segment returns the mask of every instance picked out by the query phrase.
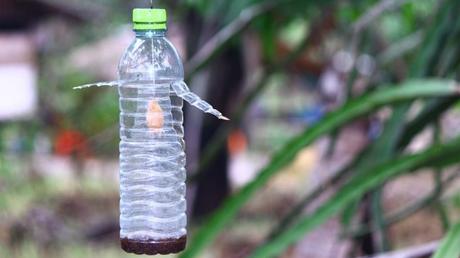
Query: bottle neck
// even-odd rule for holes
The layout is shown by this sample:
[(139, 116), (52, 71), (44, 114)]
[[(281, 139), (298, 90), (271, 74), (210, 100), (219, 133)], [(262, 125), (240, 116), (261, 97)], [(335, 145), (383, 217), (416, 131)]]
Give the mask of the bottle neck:
[(166, 35), (166, 30), (135, 30), (134, 33), (135, 31), (136, 38), (146, 38), (161, 37), (165, 37)]

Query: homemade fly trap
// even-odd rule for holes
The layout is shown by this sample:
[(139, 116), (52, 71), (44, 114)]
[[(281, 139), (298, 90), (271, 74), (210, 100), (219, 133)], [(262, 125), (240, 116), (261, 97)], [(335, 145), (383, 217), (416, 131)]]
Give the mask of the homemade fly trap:
[(185, 164), (183, 118), (182, 106), (184, 100), (203, 111), (224, 120), (229, 120), (210, 105), (191, 92), (183, 80), (184, 76), (183, 64), (174, 46), (166, 39), (167, 15), (165, 9), (133, 9), (133, 20), (136, 37), (124, 54), (119, 63), (119, 81), (103, 82), (75, 87), (80, 89), (96, 86), (118, 86), (119, 95), (120, 117), (120, 236), (122, 248), (127, 252), (139, 254), (167, 254), (181, 252), (186, 247), (186, 220), (185, 181), (186, 177)]

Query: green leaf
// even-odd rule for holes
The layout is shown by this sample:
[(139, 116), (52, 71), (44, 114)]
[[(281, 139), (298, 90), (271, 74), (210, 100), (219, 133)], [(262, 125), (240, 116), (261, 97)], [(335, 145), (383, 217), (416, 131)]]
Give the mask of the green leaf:
[(436, 258), (456, 258), (460, 257), (460, 221), (459, 223), (452, 227), (447, 234), (443, 239), (440, 246), (436, 252), (433, 257)]
[(422, 97), (449, 96), (447, 95), (458, 94), (458, 89), (456, 85), (453, 81), (445, 80), (412, 80), (395, 87), (384, 87), (370, 94), (358, 98), (346, 104), (341, 108), (327, 115), (322, 121), (307, 129), (302, 133), (294, 138), (279, 151), (274, 155), (270, 163), (259, 172), (258, 176), (239, 191), (225, 201), (222, 205), (205, 223), (193, 238), (188, 248), (182, 253), (180, 257), (195, 257), (207, 246), (211, 244), (214, 239), (236, 215), (241, 208), (252, 196), (255, 192), (267, 183), (272, 176), (294, 159), (297, 153), (320, 137), (333, 131), (355, 119), (368, 114), (385, 105), (396, 103)]
[[(447, 166), (459, 161), (460, 157), (455, 160), (449, 158), (441, 163), (444, 157), (460, 151), (460, 138), (457, 138), (444, 145), (432, 147), (418, 154), (407, 155), (377, 165), (360, 173), (352, 179), (344, 186), (331, 198), (310, 215), (306, 216), (289, 229), (280, 234), (271, 241), (258, 248), (250, 257), (253, 258), (263, 258), (272, 257), (278, 255), (290, 245), (323, 223), (337, 213), (351, 202), (362, 197), (362, 195), (371, 189), (404, 172), (411, 171), (424, 166), (431, 166), (435, 160), (438, 165)], [(445, 258), (455, 256), (439, 256)]]
[(267, 238), (272, 239), (286, 228), (290, 226), (295, 221), (302, 217), (304, 210), (325, 191), (330, 187), (336, 185), (348, 176), (352, 169), (356, 164), (360, 162), (360, 158), (364, 152), (366, 152), (368, 148), (364, 148), (360, 153), (355, 156), (355, 158), (346, 165), (340, 169), (322, 183), (315, 188), (308, 194), (304, 197), (285, 215), (273, 229), (269, 234)]
[(424, 42), (415, 59), (411, 67), (410, 72), (411, 76), (419, 77), (424, 76), (429, 76), (433, 74), (434, 67), (436, 67), (438, 63), (440, 55), (443, 51), (443, 44), (449, 33), (452, 25), (451, 23), (452, 17), (456, 17), (459, 7), (459, 2), (456, 0), (448, 0), (440, 6), (440, 10), (437, 12), (433, 22), (431, 22), (432, 26), (428, 30)]
[(269, 14), (264, 16), (260, 17), (259, 24), (259, 29), (260, 37), (262, 45), (262, 51), (265, 59), (271, 62), (275, 58), (277, 35), (277, 24), (273, 18)]
[(351, 226), (353, 221), (352, 221), (355, 215), (359, 211), (360, 205), (360, 200), (357, 200), (350, 202), (350, 204), (345, 207), (340, 215), (340, 221), (342, 225), (342, 230), (345, 232), (349, 231), (350, 226)]
[(401, 137), (400, 138), (398, 144), (398, 148), (405, 148), (415, 136), (419, 133), (429, 124), (439, 119), (445, 111), (449, 109), (458, 102), (458, 98), (454, 97), (449, 98), (444, 98), (440, 99), (432, 100), (426, 104), (422, 111), (412, 120), (406, 125)]

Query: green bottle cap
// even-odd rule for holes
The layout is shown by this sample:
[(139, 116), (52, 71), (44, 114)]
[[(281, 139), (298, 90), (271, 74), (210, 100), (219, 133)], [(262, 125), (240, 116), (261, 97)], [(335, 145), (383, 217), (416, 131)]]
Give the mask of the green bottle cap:
[(133, 16), (134, 30), (166, 30), (167, 26), (166, 27), (167, 19), (167, 14), (165, 9), (159, 9), (141, 8), (137, 8), (133, 10)]

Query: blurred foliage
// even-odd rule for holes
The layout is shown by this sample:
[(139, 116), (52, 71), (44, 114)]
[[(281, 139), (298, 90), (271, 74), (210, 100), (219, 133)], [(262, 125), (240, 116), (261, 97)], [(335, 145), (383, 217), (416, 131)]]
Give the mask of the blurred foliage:
[[(306, 196), (299, 204), (254, 251), (253, 257), (269, 257), (279, 255), (295, 242), (331, 217), (342, 214), (344, 236), (355, 239), (348, 224), (357, 214), (365, 196), (372, 195), (373, 209), (370, 223), (356, 226), (366, 232), (383, 236), (380, 251), (391, 249), (391, 241), (385, 234), (391, 219), (381, 216), (381, 191), (387, 182), (400, 176), (415, 173), (421, 168), (430, 169), (443, 176), (445, 167), (458, 164), (459, 140), (435, 135), (439, 141), (416, 153), (408, 153), (407, 147), (418, 134), (436, 124), (446, 114), (460, 105), (457, 95), (459, 75), (460, 57), (460, 21), (457, 17), (460, 10), (459, 0), (392, 1), (380, 0), (348, 1), (262, 0), (185, 0), (159, 2), (178, 9), (175, 19), (185, 27), (188, 13), (196, 12), (208, 27), (196, 32), (198, 38), (206, 37), (212, 27), (212, 33), (224, 30), (256, 8), (263, 10), (221, 45), (215, 47), (212, 59), (228, 46), (246, 48), (242, 35), (256, 35), (261, 50), (264, 72), (238, 104), (231, 123), (224, 125), (203, 155), (203, 167), (213, 159), (213, 151), (224, 143), (231, 129), (238, 126), (255, 100), (262, 98), (261, 105), (273, 117), (282, 116), (285, 99), (269, 97), (278, 95), (291, 82), (290, 78), (297, 76), (311, 84), (318, 85), (320, 75), (311, 70), (293, 71), (292, 64), (304, 59), (319, 61), (325, 70), (334, 64), (334, 55), (340, 52), (349, 54), (355, 62), (360, 56), (371, 56), (377, 68), (370, 74), (363, 74), (354, 61), (351, 70), (342, 71), (341, 78), (347, 86), (344, 103), (316, 124), (291, 133), (300, 133), (292, 138), (286, 129), (267, 127), (264, 132), (270, 139), (262, 147), (274, 152), (271, 160), (250, 183), (228, 198), (226, 202), (192, 234), (190, 244), (181, 257), (199, 257), (238, 216), (241, 208), (302, 150), (321, 137), (335, 134), (356, 120), (373, 116), (384, 106), (391, 109), (390, 118), (380, 121), (379, 128), (366, 152), (359, 155), (333, 179)], [(104, 201), (108, 192), (117, 192), (101, 182), (80, 180), (78, 185), (36, 179), (29, 175), (14, 173), (24, 169), (19, 159), (27, 160), (29, 154), (37, 151), (37, 139), (45, 134), (51, 141), (64, 130), (75, 130), (84, 135), (91, 144), (94, 156), (112, 156), (116, 153), (118, 140), (116, 132), (118, 116), (117, 92), (112, 89), (75, 92), (70, 87), (99, 79), (75, 70), (67, 64), (69, 50), (108, 36), (129, 21), (130, 8), (138, 4), (148, 5), (147, 1), (94, 0), (105, 12), (105, 16), (84, 26), (70, 27), (71, 40), (62, 40), (41, 51), (38, 62), (40, 66), (40, 114), (34, 120), (0, 125), (0, 152), (17, 155), (18, 159), (12, 159), (7, 155), (0, 155), (0, 218), (22, 215), (31, 206), (45, 202), (53, 208), (54, 197), (71, 193)], [(104, 253), (97, 246), (70, 245), (55, 257), (127, 257), (114, 247), (104, 247)], [(451, 228), (446, 235), (436, 257), (457, 258), (460, 252), (453, 240), (458, 239), (459, 227), (448, 214), (447, 219)], [(456, 193), (447, 201), (442, 198), (442, 191), (421, 199), (417, 207), (407, 206), (411, 212), (438, 204), (438, 210), (451, 205), (460, 211), (460, 193)], [(337, 192), (311, 214), (303, 215), (302, 210), (332, 185), (342, 185)], [(25, 242), (5, 257), (44, 257), (43, 251), (32, 243)], [(362, 92), (352, 92), (354, 86), (365, 80), (368, 87)], [(303, 99), (291, 98), (288, 104), (301, 108)], [(421, 109), (413, 114), (408, 111), (417, 102)], [(405, 211), (398, 219), (402, 220), (415, 213)], [(201, 60), (202, 70), (207, 68), (210, 60)], [(437, 187), (444, 189), (449, 183), (440, 180)], [(279, 53), (279, 47), (286, 45), (289, 53)], [(364, 27), (356, 29), (361, 21)], [(282, 133), (280, 138), (271, 137)]]
[[(320, 122), (305, 131), (293, 139), (274, 155), (270, 163), (261, 170), (256, 178), (227, 200), (222, 206), (205, 224), (193, 240), (192, 245), (180, 256), (185, 257), (195, 257), (205, 247), (210, 244), (212, 240), (236, 215), (238, 211), (251, 197), (261, 187), (282, 168), (292, 161), (298, 152), (325, 134), (329, 133), (355, 119), (370, 113), (383, 105), (401, 102), (417, 97), (455, 94), (458, 89), (452, 82), (440, 81), (413, 81), (399, 87), (388, 87), (368, 96), (364, 96), (348, 103), (336, 111), (331, 113)], [(293, 225), (294, 232), (285, 236), (280, 232), (279, 237), (285, 237), (279, 241), (283, 241), (282, 247), (271, 246), (270, 242), (263, 246), (268, 250), (275, 248), (278, 252), (284, 250), (292, 241), (301, 236), (300, 227)], [(435, 147), (436, 158), (445, 157), (450, 165), (453, 158), (456, 162), (458, 157), (452, 157), (452, 145), (445, 153), (439, 154)], [(391, 173), (400, 168), (397, 163), (393, 160), (385, 165), (391, 168), (385, 168)], [(359, 181), (346, 187), (354, 190), (367, 187), (365, 183)], [(375, 177), (384, 176), (380, 181), (374, 182), (374, 178), (368, 180), (375, 186), (389, 178), (375, 171)], [(323, 223), (325, 218), (331, 216), (319, 213), (315, 223), (308, 227)], [(324, 208), (333, 212), (339, 211), (334, 208), (339, 198), (331, 198), (334, 202)], [(262, 251), (262, 255), (257, 253), (255, 257), (266, 257), (280, 254)], [(341, 207), (344, 207), (354, 199), (346, 199)], [(429, 155), (421, 160), (424, 162), (433, 158)], [(362, 174), (374, 175), (374, 172), (369, 172), (365, 170)], [(403, 171), (410, 172), (407, 168), (403, 167)], [(346, 196), (338, 193), (337, 197)], [(362, 197), (358, 193), (355, 198)], [(453, 147), (458, 147), (458, 144), (453, 144)], [(360, 174), (358, 170), (356, 181)], [(367, 168), (361, 165), (360, 169)], [(371, 167), (369, 171), (373, 171)]]
[(441, 245), (438, 250), (433, 257), (435, 258), (452, 257), (457, 257), (460, 253), (460, 223), (455, 225), (451, 227), (451, 229), (446, 235), (441, 244)]
[[(370, 54), (375, 55), (382, 51), (374, 40), (377, 34), (380, 41), (393, 42), (417, 32), (421, 28), (420, 24), (425, 24), (425, 40), (418, 51), (416, 46), (410, 49), (411, 55), (396, 56), (398, 62), (402, 62), (410, 70), (409, 77), (444, 76), (448, 78), (458, 78), (456, 67), (459, 63), (459, 56), (455, 55), (447, 68), (440, 71), (436, 65), (444, 62), (439, 57), (444, 53), (456, 53), (458, 46), (449, 45), (449, 49), (444, 47), (449, 38), (459, 37), (452, 15), (459, 9), (459, 4), (454, 1), (446, 1), (442, 3), (435, 1), (427, 1), (419, 5), (418, 1), (409, 1), (400, 7), (396, 6), (397, 12), (389, 12), (380, 18), (379, 9), (386, 8), (386, 5), (378, 5), (386, 1), (349, 1), (341, 8), (337, 15), (341, 33), (350, 35), (349, 22), (361, 21), (363, 17), (368, 19), (366, 27), (378, 29), (374, 31), (360, 31), (353, 40), (363, 41), (358, 45)], [(392, 175), (411, 172), (414, 168), (399, 165), (399, 159), (403, 164), (405, 159), (398, 157), (418, 132), (437, 121), (438, 115), (430, 116), (430, 110), (436, 109), (439, 115), (445, 113), (458, 99), (454, 98), (450, 100), (438, 100), (434, 102), (427, 102), (427, 113), (423, 112), (415, 119), (413, 124), (407, 122), (407, 111), (411, 102), (395, 105), (393, 116), (387, 122), (382, 132), (362, 159), (348, 170), (366, 171), (371, 185), (360, 181), (358, 172), (340, 192), (321, 207), (311, 217), (307, 216), (288, 226), (271, 240), (264, 243), (255, 251), (254, 257), (271, 257), (277, 255), (309, 230), (322, 224), (325, 220), (350, 204), (360, 200), (368, 191), (381, 186), (390, 179), (384, 171), (388, 171)], [(319, 128), (326, 128), (333, 125), (333, 116), (344, 118), (343, 122), (336, 125), (338, 130), (356, 118), (345, 115), (357, 105), (371, 105), (369, 100), (359, 98), (354, 102), (347, 103), (317, 125), (307, 129), (304, 133), (292, 139), (287, 145), (274, 155), (271, 161), (254, 180), (229, 198), (207, 221), (196, 234), (191, 245), (180, 257), (196, 257), (202, 249), (210, 245), (216, 237), (237, 214), (241, 207), (280, 169), (290, 162), (300, 150), (316, 138), (309, 138), (316, 133), (320, 136), (332, 132), (328, 130), (323, 131)], [(254, 23), (259, 31), (264, 54), (267, 60), (273, 60), (273, 42), (277, 41), (277, 25), (262, 23), (267, 16), (272, 16), (272, 11), (256, 19)], [(316, 2), (307, 8), (306, 2), (289, 1), (281, 7), (273, 9), (278, 15), (282, 14), (282, 9), (294, 6), (297, 12), (291, 12), (289, 17), (280, 18), (277, 23), (289, 24), (289, 20), (295, 21), (298, 13), (308, 9), (309, 13), (303, 12), (308, 21), (319, 18), (314, 13), (322, 8), (336, 9), (332, 7), (323, 7)], [(392, 68), (390, 73), (381, 73), (379, 77), (374, 75), (372, 85), (377, 86), (396, 79), (395, 72)], [(443, 153), (439, 156), (435, 156), (439, 166), (456, 163), (460, 160), (454, 155), (447, 156)], [(346, 190), (356, 190), (354, 198), (346, 199)], [(375, 162), (385, 162), (383, 172), (374, 167)], [(373, 221), (381, 220), (381, 210), (375, 210)], [(385, 230), (384, 222), (380, 221), (377, 230)], [(348, 217), (352, 216), (356, 209), (347, 210)], [(367, 40), (367, 35), (372, 32), (373, 41)], [(377, 194), (374, 203), (382, 202)], [(199, 6), (204, 9), (210, 9), (209, 5)], [(418, 154), (422, 157), (431, 150)], [(446, 158), (446, 163), (442, 163), (441, 156)], [(399, 144), (399, 139), (405, 142), (404, 146)], [(336, 206), (343, 199), (342, 207)], [(459, 253), (453, 253), (450, 257), (456, 257)], [(410, 160), (420, 156), (406, 157)], [(406, 129), (413, 134), (404, 134)], [(368, 43), (372, 48), (362, 46)], [(433, 151), (437, 152), (438, 148), (434, 146)], [(421, 81), (413, 84), (423, 85)], [(403, 85), (402, 90), (410, 86)], [(404, 140), (398, 137), (405, 135)], [(451, 146), (455, 148), (457, 142)], [(423, 161), (432, 157), (425, 157)], [(379, 180), (370, 177), (380, 178)], [(349, 46), (353, 50), (354, 46)]]

